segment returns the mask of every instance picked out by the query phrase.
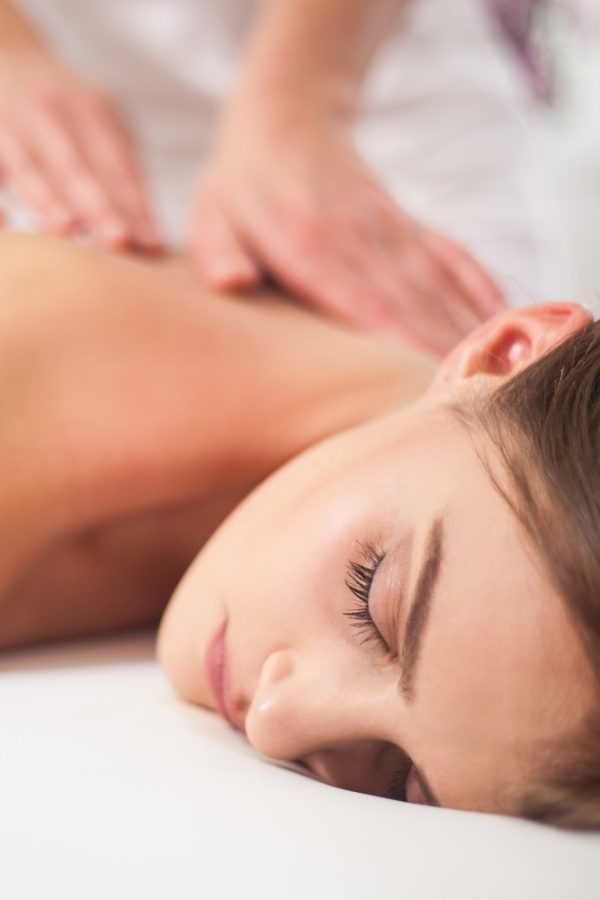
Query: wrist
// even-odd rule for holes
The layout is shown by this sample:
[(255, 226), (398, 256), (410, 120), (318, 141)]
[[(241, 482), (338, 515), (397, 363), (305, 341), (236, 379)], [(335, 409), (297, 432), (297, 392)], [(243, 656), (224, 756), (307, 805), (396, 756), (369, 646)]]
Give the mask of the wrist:
[(223, 112), (220, 133), (243, 130), (250, 135), (260, 134), (273, 141), (297, 140), (298, 136), (331, 131), (341, 132), (349, 131), (354, 120), (356, 103), (353, 86), (344, 79), (330, 77), (326, 79), (299, 77), (297, 73), (288, 71), (276, 75), (274, 71), (246, 72), (231, 96)]

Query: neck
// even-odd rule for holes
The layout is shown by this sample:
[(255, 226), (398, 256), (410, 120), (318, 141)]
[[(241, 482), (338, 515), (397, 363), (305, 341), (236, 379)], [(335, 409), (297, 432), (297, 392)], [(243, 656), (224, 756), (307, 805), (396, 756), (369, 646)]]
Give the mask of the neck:
[(319, 441), (339, 432), (409, 406), (423, 395), (431, 381), (435, 370), (435, 363), (424, 355), (392, 344), (386, 344), (364, 336), (349, 334), (345, 336), (345, 357), (336, 378), (311, 395), (306, 405), (291, 411), (286, 430), (293, 442), (286, 455), (293, 456)]
[(236, 408), (219, 447), (220, 468), (216, 480), (222, 486), (246, 491), (292, 457), (329, 436), (406, 406), (420, 398), (433, 378), (436, 365), (429, 357), (391, 341), (386, 341), (340, 327), (279, 299), (266, 298), (254, 301), (252, 313), (257, 329), (248, 343), (249, 330), (237, 321), (245, 334), (244, 346), (253, 359), (252, 379), (240, 378), (240, 370), (231, 372)]

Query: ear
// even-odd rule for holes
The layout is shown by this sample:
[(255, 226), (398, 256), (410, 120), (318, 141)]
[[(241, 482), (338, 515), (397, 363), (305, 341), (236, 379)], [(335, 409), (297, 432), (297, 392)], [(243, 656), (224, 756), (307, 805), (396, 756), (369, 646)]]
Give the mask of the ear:
[(441, 363), (432, 386), (433, 390), (453, 388), (457, 383), (478, 375), (503, 378), (512, 376), (571, 335), (576, 333), (589, 325), (593, 318), (588, 311), (578, 304), (564, 303), (548, 303), (522, 309), (508, 310), (499, 314), (475, 330), (462, 341)]
[(471, 334), (463, 343), (463, 348), (457, 363), (458, 375), (465, 378), (478, 374), (502, 376), (512, 375), (544, 354), (570, 336), (585, 328), (592, 320), (591, 314), (578, 304), (552, 303), (502, 313)]

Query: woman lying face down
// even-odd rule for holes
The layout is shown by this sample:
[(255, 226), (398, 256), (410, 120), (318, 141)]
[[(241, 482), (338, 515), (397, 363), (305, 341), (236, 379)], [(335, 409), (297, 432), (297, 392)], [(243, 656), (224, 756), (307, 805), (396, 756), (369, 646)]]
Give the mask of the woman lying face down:
[(557, 823), (592, 827), (600, 824), (598, 728), (599, 686), (598, 451), (600, 332), (580, 306), (561, 304), (502, 314), (470, 335), (440, 366), (405, 348), (334, 326), (271, 295), (241, 302), (211, 295), (184, 264), (153, 264), (89, 251), (61, 241), (0, 236), (0, 403), (2, 411), (0, 489), (0, 649), (46, 639), (95, 633), (156, 621), (178, 581), (208, 539), (166, 609), (158, 640), (158, 653), (176, 689), (188, 700), (220, 710), (262, 753), (300, 762), (326, 781), (352, 789), (454, 807), (525, 814)]
[(267, 479), (225, 520), (185, 575), (164, 614), (158, 637), (158, 654), (176, 690), (189, 701), (216, 709), (261, 752), (276, 759), (298, 761), (326, 782), (354, 790), (446, 807), (520, 814), (563, 825), (600, 827), (600, 610), (598, 430), (600, 423), (600, 329), (578, 305), (556, 304), (502, 314), (470, 335), (441, 365), (423, 397), (405, 408), (340, 433), (304, 452)]

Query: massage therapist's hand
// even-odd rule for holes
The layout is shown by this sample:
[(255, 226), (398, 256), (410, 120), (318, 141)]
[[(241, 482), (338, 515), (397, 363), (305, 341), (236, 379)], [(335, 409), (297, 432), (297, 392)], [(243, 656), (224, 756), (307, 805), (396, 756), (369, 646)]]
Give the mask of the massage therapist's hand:
[(8, 185), (35, 215), (42, 230), (55, 233), (83, 233), (96, 243), (112, 248), (156, 249), (159, 241), (130, 142), (110, 101), (101, 93), (60, 67), (41, 47), (10, 49), (0, 46), (0, 180), (3, 185)]
[(501, 295), (489, 277), (465, 250), (444, 236), (419, 223), (395, 205), (354, 149), (346, 128), (332, 118), (304, 114), (287, 101), (287, 113), (278, 120), (275, 103), (253, 104), (246, 99), (243, 105), (235, 104), (226, 112), (213, 157), (201, 179), (191, 227), (191, 251), (204, 278), (222, 290), (253, 288), (265, 274), (313, 307), (353, 325), (410, 340), (419, 347), (441, 355), (481, 321), (503, 307)]

